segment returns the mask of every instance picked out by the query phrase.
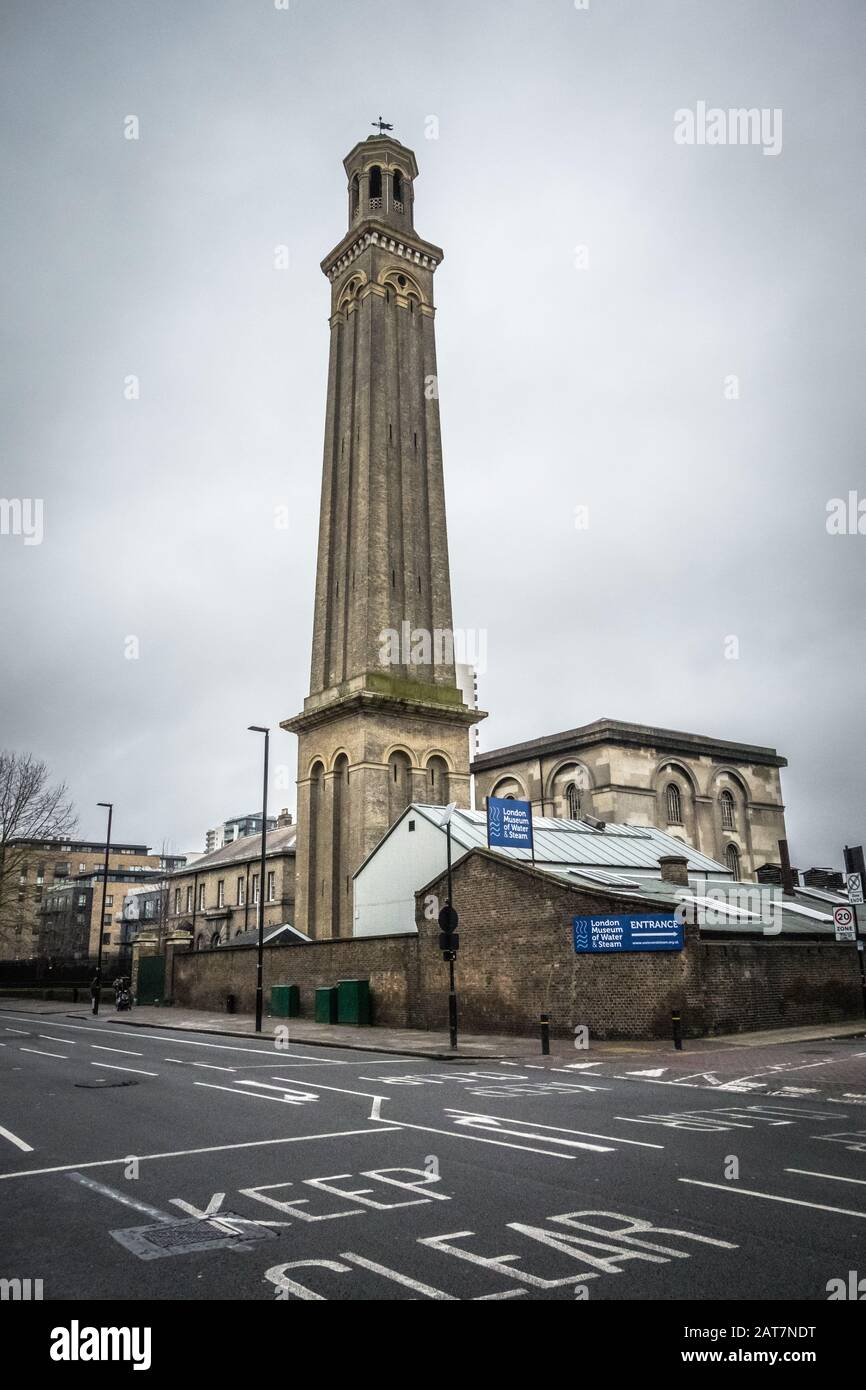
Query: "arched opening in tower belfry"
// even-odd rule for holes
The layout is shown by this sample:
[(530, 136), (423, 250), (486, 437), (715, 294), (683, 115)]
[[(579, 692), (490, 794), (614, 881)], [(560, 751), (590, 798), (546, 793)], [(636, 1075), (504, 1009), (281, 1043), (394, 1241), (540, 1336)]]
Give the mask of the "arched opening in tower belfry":
[(382, 189), (382, 169), (378, 166), (373, 166), (370, 171), (369, 180), (369, 192), (371, 207), (381, 205)]

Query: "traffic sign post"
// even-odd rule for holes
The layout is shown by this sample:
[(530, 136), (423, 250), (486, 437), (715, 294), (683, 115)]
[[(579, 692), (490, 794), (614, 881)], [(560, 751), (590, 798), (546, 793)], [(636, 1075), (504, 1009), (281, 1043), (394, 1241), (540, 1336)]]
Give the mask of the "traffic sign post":
[(836, 941), (857, 941), (856, 921), (853, 908), (848, 906), (837, 906), (833, 913)]
[(458, 914), (453, 906), (451, 822), (456, 803), (452, 803), (446, 809), (442, 822), (446, 830), (447, 852), (447, 885), (448, 901), (439, 914), (440, 938), (440, 948), (449, 967), (449, 998), (448, 1002), (450, 1047), (456, 1050), (458, 1046), (458, 1025), (457, 1002), (454, 965), (459, 947), (459, 938), (457, 931), (459, 920)]
[[(863, 847), (845, 847), (844, 851), (845, 876), (848, 896), (848, 906), (834, 909), (834, 922), (837, 940), (853, 940), (858, 954), (864, 1015), (866, 1015), (866, 965), (864, 961), (864, 940), (858, 917), (864, 898)], [(840, 938), (839, 913), (847, 913), (851, 920), (846, 926), (851, 934)]]

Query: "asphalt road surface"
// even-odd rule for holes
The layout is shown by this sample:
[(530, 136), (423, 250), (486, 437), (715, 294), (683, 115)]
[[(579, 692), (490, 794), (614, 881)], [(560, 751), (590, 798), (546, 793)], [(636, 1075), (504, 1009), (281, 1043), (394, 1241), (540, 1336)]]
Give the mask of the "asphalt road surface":
[(827, 1300), (832, 1281), (866, 1276), (866, 1039), (746, 1049), (730, 1047), (675, 1059), (592, 1062), (590, 1052), (563, 1060), (450, 1064), (311, 1046), (129, 1027), (109, 1013), (97, 1019), (0, 1012), (0, 1278), (42, 1279), (45, 1299), (392, 1300)]

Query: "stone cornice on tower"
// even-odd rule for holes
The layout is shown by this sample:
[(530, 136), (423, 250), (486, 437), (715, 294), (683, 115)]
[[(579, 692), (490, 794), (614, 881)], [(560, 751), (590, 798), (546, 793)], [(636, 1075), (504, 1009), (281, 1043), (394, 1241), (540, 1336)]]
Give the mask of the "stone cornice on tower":
[(332, 281), (370, 245), (377, 245), (382, 249), (434, 272), (444, 258), (444, 253), (441, 248), (414, 235), (398, 234), (387, 224), (376, 219), (368, 218), (349, 230), (341, 241), (321, 263), (322, 272)]

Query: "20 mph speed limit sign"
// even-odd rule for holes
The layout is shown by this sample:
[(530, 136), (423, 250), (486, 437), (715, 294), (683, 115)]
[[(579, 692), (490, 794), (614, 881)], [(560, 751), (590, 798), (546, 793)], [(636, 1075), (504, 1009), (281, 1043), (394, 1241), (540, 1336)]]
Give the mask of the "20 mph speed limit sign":
[(846, 941), (854, 941), (856, 937), (856, 927), (854, 913), (851, 907), (845, 906), (839, 906), (834, 909), (833, 917), (834, 917), (835, 934), (837, 942)]

